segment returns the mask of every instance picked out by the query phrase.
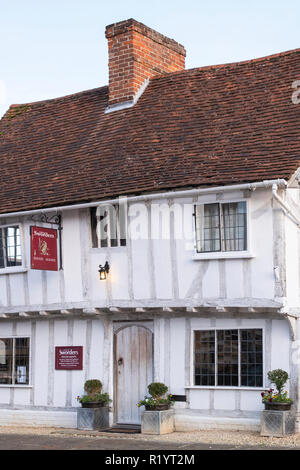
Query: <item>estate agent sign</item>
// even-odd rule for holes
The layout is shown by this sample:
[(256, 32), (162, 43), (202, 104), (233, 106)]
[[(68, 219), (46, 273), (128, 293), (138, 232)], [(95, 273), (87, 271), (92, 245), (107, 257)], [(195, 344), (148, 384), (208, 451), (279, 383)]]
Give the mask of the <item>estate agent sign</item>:
[(57, 230), (42, 227), (32, 226), (31, 229), (31, 269), (58, 271), (57, 241)]
[(55, 370), (83, 370), (83, 346), (57, 346), (55, 349)]

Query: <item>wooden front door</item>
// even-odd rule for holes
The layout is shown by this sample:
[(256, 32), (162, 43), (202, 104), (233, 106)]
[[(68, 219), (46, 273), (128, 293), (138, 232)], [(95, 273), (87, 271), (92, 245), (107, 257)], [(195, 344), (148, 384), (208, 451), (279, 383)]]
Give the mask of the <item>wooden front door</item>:
[(153, 380), (153, 335), (150, 330), (142, 326), (136, 325), (132, 325), (123, 328), (116, 332), (115, 339), (115, 422), (121, 424), (140, 424), (141, 420), (141, 410), (137, 405), (138, 401), (144, 398), (148, 391), (147, 387)]

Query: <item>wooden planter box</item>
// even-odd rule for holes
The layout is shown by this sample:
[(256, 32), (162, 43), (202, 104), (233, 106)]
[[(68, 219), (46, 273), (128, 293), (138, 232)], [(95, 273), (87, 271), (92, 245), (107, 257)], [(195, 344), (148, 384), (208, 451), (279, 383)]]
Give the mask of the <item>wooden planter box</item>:
[(141, 434), (148, 434), (157, 435), (166, 434), (174, 432), (174, 410), (168, 409), (169, 410), (156, 411), (158, 410), (145, 411), (142, 413), (141, 424)]
[(295, 431), (295, 417), (294, 413), (289, 410), (284, 410), (284, 411), (276, 409), (267, 409), (261, 412), (261, 436), (276, 437), (282, 437), (289, 434), (293, 434)]
[(81, 408), (77, 408), (77, 429), (88, 430), (98, 430), (109, 427), (109, 407), (105, 406), (100, 407), (90, 404), (89, 405)]

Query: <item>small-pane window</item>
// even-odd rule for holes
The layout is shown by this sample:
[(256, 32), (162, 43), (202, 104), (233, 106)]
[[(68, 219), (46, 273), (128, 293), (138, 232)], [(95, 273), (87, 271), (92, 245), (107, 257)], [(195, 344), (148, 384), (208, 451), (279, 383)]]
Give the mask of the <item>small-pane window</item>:
[(20, 232), (19, 226), (10, 226), (6, 227), (0, 227), (0, 268), (16, 266), (22, 265), (21, 245)]
[(238, 251), (242, 251), (247, 250), (247, 208), (245, 200), (240, 202), (224, 203), (201, 204), (195, 206), (196, 238), (196, 246), (197, 252)]
[(235, 329), (233, 330), (202, 330), (194, 332), (194, 385), (207, 386), (232, 386), (263, 387), (263, 338), (261, 329)]
[(262, 340), (262, 330), (259, 329), (255, 330), (241, 330), (241, 385), (254, 387), (257, 386), (263, 386), (262, 376), (263, 370), (263, 363)]
[(99, 247), (109, 247), (126, 246), (126, 206), (122, 204), (117, 204), (115, 205), (105, 205), (94, 208), (91, 209), (91, 219), (92, 241), (92, 245), (94, 248)]
[(224, 330), (217, 332), (217, 347), (218, 369), (217, 384), (221, 386), (239, 386), (238, 379), (238, 330)]
[(29, 338), (0, 338), (0, 384), (29, 384)]
[(215, 385), (215, 331), (202, 331), (200, 332), (196, 332), (195, 337), (195, 385)]

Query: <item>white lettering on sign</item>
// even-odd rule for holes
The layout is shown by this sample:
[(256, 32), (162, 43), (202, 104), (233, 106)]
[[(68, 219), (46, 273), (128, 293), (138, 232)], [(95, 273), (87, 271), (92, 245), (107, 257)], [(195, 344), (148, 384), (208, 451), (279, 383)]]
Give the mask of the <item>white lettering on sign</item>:
[(64, 351), (59, 350), (59, 354), (62, 355), (78, 355), (78, 351), (70, 350), (62, 350)]
[(34, 236), (39, 236), (46, 237), (55, 238), (55, 235), (50, 233), (44, 232), (39, 232), (35, 231), (34, 234)]

